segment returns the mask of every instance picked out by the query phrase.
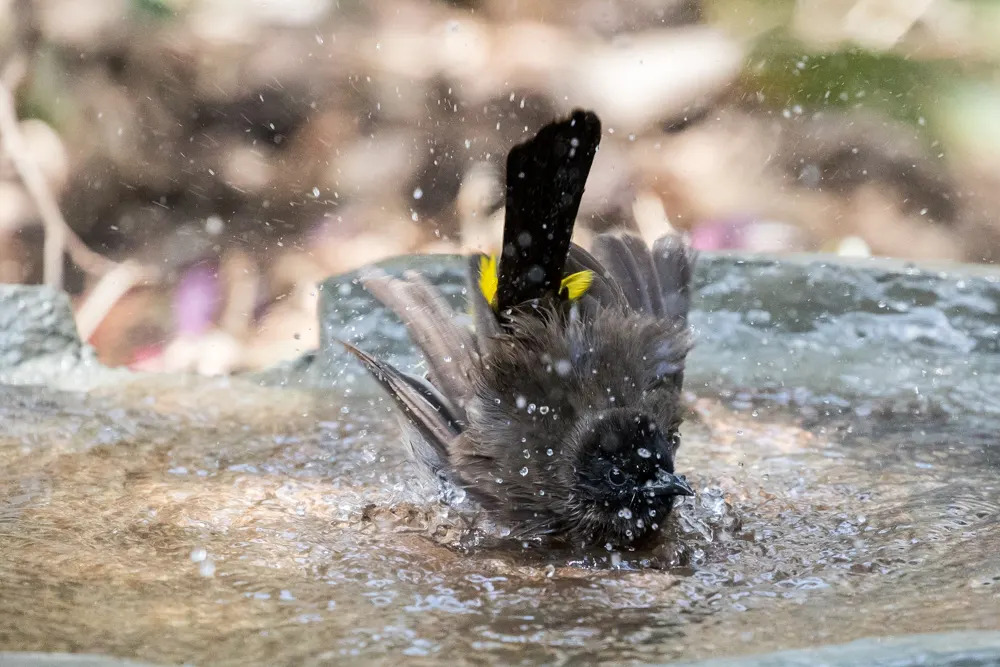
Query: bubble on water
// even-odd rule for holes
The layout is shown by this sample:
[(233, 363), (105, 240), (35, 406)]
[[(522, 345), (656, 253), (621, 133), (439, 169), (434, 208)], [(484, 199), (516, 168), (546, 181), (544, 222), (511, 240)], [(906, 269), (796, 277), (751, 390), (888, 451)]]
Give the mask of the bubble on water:
[(544, 489), (539, 489), (538, 491), (538, 495), (540, 496), (544, 496), (546, 492), (545, 491)]
[(503, 484), (505, 479), (498, 477), (494, 479), (497, 484)]
[(519, 472), (522, 477), (527, 476), (529, 471), (527, 467), (526, 466), (521, 468)]
[(525, 460), (526, 459), (530, 459), (530, 452), (528, 449), (524, 449), (523, 452)]
[(548, 448), (546, 451), (546, 455), (548, 456), (552, 456), (554, 453), (553, 449), (552, 448)]
[(527, 404), (527, 399), (523, 396), (517, 396), (515, 400), (515, 404), (518, 409), (524, 409)]
[(605, 543), (604, 547), (608, 552), (613, 551), (613, 546), (610, 542), (606, 542), (608, 543)]
[(652, 452), (646, 448), (642, 447), (637, 450), (638, 456), (646, 459), (651, 458)]
[(413, 191), (412, 195), (413, 199), (417, 200), (421, 199), (423, 195), (423, 191), (421, 187), (416, 187)]
[(537, 407), (535, 403), (530, 403), (527, 408), (527, 413), (529, 414), (533, 414), (536, 410)]
[(569, 375), (572, 370), (572, 366), (571, 362), (567, 359), (560, 359), (555, 362), (554, 367), (557, 375), (561, 377), (565, 377)]
[(629, 508), (622, 508), (618, 513), (619, 518), (632, 519), (632, 513)]
[(321, 193), (319, 188), (317, 187), (313, 187), (312, 192), (313, 196), (315, 197), (319, 197)]
[(205, 561), (207, 557), (207, 551), (203, 548), (199, 547), (192, 550), (190, 554), (190, 558), (192, 562), (199, 563)]
[(207, 559), (200, 564), (199, 568), (199, 572), (200, 576), (207, 578), (213, 577), (216, 571), (216, 567), (213, 560)]
[(550, 410), (549, 406), (545, 405), (539, 406), (539, 410), (540, 414), (544, 415), (548, 414), (549, 410)]

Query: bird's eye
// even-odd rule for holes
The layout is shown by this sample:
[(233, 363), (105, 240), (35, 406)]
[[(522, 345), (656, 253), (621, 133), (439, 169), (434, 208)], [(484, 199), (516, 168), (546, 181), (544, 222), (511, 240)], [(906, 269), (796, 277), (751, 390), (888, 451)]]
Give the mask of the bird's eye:
[(625, 484), (626, 480), (625, 474), (617, 467), (612, 467), (607, 474), (608, 481), (614, 486), (619, 487)]

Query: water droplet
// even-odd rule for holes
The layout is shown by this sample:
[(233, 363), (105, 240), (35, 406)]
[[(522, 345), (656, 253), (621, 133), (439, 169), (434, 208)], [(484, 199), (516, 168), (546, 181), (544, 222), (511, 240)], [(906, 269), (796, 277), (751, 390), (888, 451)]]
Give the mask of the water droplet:
[(651, 458), (652, 452), (646, 448), (642, 447), (637, 450), (638, 456), (645, 459)]
[(548, 414), (549, 410), (550, 410), (549, 406), (545, 405), (539, 407), (539, 410), (540, 414), (544, 415)]
[(525, 460), (526, 459), (530, 459), (530, 452), (528, 449), (524, 449), (523, 452)]
[(529, 471), (527, 467), (526, 466), (521, 468), (519, 472), (522, 477), (527, 476)]
[(548, 448), (546, 451), (547, 456), (551, 456), (555, 453), (554, 452), (552, 448)]
[(632, 513), (629, 508), (622, 508), (618, 513), (619, 518), (632, 519)]
[(412, 193), (413, 199), (417, 200), (421, 199), (423, 195), (423, 191), (421, 187), (416, 187)]
[(523, 409), (527, 406), (527, 401), (524, 396), (517, 396), (515, 402), (516, 407), (519, 409)]
[(538, 495), (540, 496), (544, 496), (545, 494), (545, 490), (543, 489), (539, 489), (538, 491)]
[(566, 359), (560, 359), (555, 362), (555, 370), (557, 374), (561, 377), (566, 377), (571, 373), (572, 369), (572, 365), (570, 361)]
[(527, 413), (532, 415), (535, 411), (537, 406), (533, 403), (530, 403), (527, 408)]
[(312, 192), (313, 196), (315, 197), (319, 197), (320, 195), (320, 189), (317, 187), (313, 187)]

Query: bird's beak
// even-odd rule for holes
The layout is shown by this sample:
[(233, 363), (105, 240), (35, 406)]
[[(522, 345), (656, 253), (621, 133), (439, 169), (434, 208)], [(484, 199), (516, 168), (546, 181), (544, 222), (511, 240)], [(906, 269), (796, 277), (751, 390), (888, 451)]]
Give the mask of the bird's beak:
[(694, 491), (686, 480), (685, 476), (662, 472), (660, 472), (656, 481), (647, 485), (646, 489), (652, 491), (657, 495), (668, 495), (691, 496), (695, 495)]

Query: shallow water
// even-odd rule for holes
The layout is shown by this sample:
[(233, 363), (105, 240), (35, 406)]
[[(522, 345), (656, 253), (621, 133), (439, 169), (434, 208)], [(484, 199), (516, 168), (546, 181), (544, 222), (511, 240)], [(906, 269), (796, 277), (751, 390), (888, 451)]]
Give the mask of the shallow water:
[(89, 397), (31, 389), (4, 389), (0, 518), (0, 596), (6, 613), (0, 643), (6, 649), (98, 652), (162, 662), (321, 662), (347, 656), (371, 660), (399, 656), (457, 661), (561, 662), (575, 659), (663, 661), (806, 646), (873, 635), (975, 628), (1000, 629), (1000, 545), (998, 469), (981, 443), (952, 443), (946, 434), (916, 443), (883, 431), (872, 438), (833, 429), (802, 430), (785, 416), (757, 408), (735, 411), (709, 399), (695, 400), (679, 462), (700, 492), (683, 506), (664, 546), (655, 553), (598, 563), (565, 553), (542, 554), (470, 544), (463, 517), (436, 502), (434, 489), (420, 485), (403, 458), (381, 401), (362, 397), (347, 406), (313, 393), (261, 388), (242, 383), (140, 383)]
[[(735, 319), (721, 302), (696, 316), (703, 344), (677, 465), (699, 492), (681, 506), (660, 547), (646, 554), (543, 552), (495, 541), (488, 525), (437, 501), (437, 489), (422, 482), (402, 455), (389, 405), (357, 369), (320, 356), (310, 381), (276, 388), (249, 381), (142, 378), (105, 385), (86, 394), (28, 387), (0, 387), (0, 649), (102, 653), (156, 662), (317, 664), (342, 660), (477, 663), (654, 662), (754, 653), (894, 634), (1000, 628), (1000, 459), (988, 412), (967, 416), (960, 400), (908, 400), (909, 388), (888, 383), (880, 366), (869, 373), (885, 391), (817, 391), (805, 382), (768, 384), (754, 359), (727, 371), (737, 352), (712, 368), (709, 354), (725, 330), (710, 323)], [(786, 332), (757, 313), (742, 334), (769, 336), (774, 346), (792, 344), (821, 328)], [(351, 319), (371, 343), (399, 334), (383, 320)], [(961, 348), (925, 344), (920, 357), (944, 369)], [(818, 356), (831, 351), (817, 345), (805, 346)], [(996, 362), (985, 350), (980, 369)], [(768, 303), (746, 306), (768, 313)]]

